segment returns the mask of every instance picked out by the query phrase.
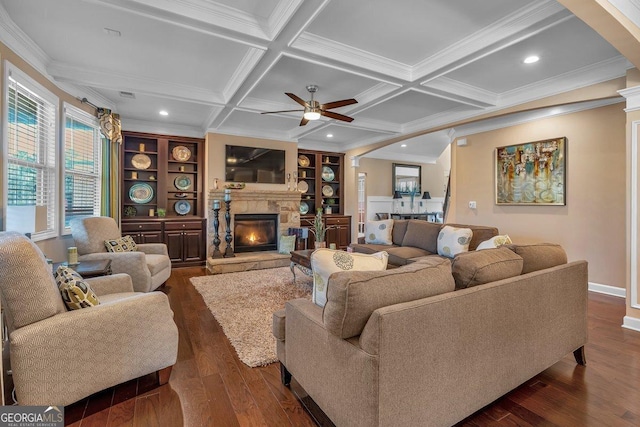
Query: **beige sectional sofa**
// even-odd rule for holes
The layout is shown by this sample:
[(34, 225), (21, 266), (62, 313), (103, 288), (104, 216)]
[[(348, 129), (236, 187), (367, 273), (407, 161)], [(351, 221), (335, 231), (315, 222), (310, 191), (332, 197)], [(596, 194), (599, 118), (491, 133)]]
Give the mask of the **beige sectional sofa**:
[(469, 228), (474, 232), (468, 250), (474, 250), (482, 242), (498, 235), (498, 229), (494, 227), (472, 225), (450, 224), (433, 223), (422, 220), (393, 220), (392, 245), (368, 244), (363, 242), (353, 243), (349, 246), (356, 252), (369, 254), (385, 250), (389, 255), (389, 263), (395, 266), (404, 265), (420, 257), (437, 254), (437, 236), (444, 225), (463, 228)]
[(436, 256), (423, 257), (400, 267), (380, 272), (345, 271), (330, 275), (327, 304), (322, 308), (305, 299), (288, 301), (284, 310), (274, 313), (273, 333), (276, 337), (283, 382), (287, 385), (292, 375), (332, 421), (338, 426), (450, 426), (475, 412), (573, 352), (578, 363), (584, 363), (583, 349), (587, 339), (587, 264), (584, 260), (569, 263), (561, 246), (545, 245), (516, 245), (461, 254), (453, 260)]

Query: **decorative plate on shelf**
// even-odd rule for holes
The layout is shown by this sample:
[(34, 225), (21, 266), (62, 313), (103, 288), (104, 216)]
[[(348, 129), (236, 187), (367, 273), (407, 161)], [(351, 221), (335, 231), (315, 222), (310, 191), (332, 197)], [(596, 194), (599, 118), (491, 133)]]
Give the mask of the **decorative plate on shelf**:
[(132, 185), (129, 191), (129, 196), (132, 201), (139, 204), (144, 204), (149, 202), (153, 199), (154, 193), (153, 188), (149, 184), (145, 183), (137, 183)]
[(300, 205), (300, 212), (301, 214), (305, 214), (308, 213), (309, 209), (309, 207), (307, 203), (305, 202), (301, 202)]
[(133, 167), (137, 169), (148, 169), (151, 165), (152, 162), (150, 157), (148, 155), (144, 154), (136, 154), (132, 157), (131, 162)]
[(333, 188), (329, 185), (324, 185), (322, 188), (322, 194), (327, 197), (333, 196), (334, 192)]
[(301, 193), (305, 193), (307, 192), (309, 187), (306, 181), (300, 180), (298, 183), (298, 189)]
[(189, 160), (191, 156), (191, 152), (187, 147), (183, 146), (177, 146), (173, 148), (172, 153), (173, 157), (175, 160), (184, 162)]
[(298, 164), (302, 167), (308, 167), (310, 164), (310, 160), (307, 156), (303, 155), (299, 155), (298, 160)]
[(174, 183), (175, 187), (179, 190), (188, 190), (191, 186), (192, 183), (190, 178), (186, 175), (180, 175), (175, 178)]
[(333, 181), (335, 177), (334, 171), (329, 167), (327, 166), (323, 166), (322, 171), (322, 179), (325, 181)]
[(133, 206), (125, 206), (123, 212), (125, 217), (135, 217), (137, 214), (137, 209)]
[(174, 204), (174, 206), (176, 213), (180, 215), (184, 215), (188, 214), (191, 210), (191, 203), (185, 200), (180, 200)]

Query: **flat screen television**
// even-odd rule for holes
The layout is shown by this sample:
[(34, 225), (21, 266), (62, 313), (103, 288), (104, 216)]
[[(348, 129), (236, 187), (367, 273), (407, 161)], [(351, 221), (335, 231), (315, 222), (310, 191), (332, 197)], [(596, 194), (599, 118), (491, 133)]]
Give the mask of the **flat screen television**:
[(230, 182), (259, 183), (285, 184), (285, 150), (228, 145), (226, 145), (225, 170), (225, 181)]

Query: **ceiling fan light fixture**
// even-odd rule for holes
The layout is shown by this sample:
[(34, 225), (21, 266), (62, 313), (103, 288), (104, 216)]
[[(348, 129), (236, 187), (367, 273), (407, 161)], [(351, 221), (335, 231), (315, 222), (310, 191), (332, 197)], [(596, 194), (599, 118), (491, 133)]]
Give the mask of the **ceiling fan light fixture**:
[(311, 110), (305, 111), (303, 115), (304, 119), (311, 121), (316, 120), (318, 120), (321, 116), (320, 112), (314, 109), (309, 109)]

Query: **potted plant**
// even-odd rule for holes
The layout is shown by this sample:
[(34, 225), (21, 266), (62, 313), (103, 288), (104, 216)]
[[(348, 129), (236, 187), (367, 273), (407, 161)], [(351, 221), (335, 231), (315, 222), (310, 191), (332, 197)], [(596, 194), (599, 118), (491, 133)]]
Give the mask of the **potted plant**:
[(322, 209), (319, 207), (312, 223), (311, 231), (314, 235), (314, 248), (322, 248), (326, 247), (325, 235), (327, 230), (332, 227), (326, 227), (322, 215)]

